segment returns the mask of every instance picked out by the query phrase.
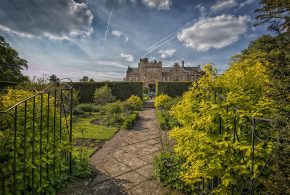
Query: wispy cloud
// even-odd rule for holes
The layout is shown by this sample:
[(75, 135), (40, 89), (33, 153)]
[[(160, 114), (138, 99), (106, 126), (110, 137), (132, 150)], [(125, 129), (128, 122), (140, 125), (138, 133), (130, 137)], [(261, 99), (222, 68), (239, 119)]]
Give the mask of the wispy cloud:
[(129, 37), (124, 33), (118, 30), (113, 30), (111, 33), (112, 36), (115, 37), (119, 38), (123, 37), (123, 38), (126, 43), (129, 39)]
[(246, 0), (240, 4), (239, 7), (240, 8), (241, 8), (245, 6), (255, 2), (255, 0)]
[(130, 54), (121, 53), (120, 56), (125, 59), (129, 62), (133, 62), (134, 61), (134, 57)]
[(218, 1), (209, 8), (213, 11), (219, 11), (230, 8), (234, 7), (238, 5), (236, 1), (237, 0), (220, 0)]
[(169, 10), (172, 4), (172, 0), (142, 0), (143, 4), (151, 8), (156, 8), (160, 10)]
[(198, 9), (200, 13), (200, 17), (205, 17), (207, 14), (206, 8), (200, 4), (199, 4), (196, 6), (194, 7)]
[(117, 37), (121, 37), (122, 34), (123, 36), (123, 33), (117, 30), (113, 30), (111, 33), (112, 36)]
[(126, 34), (124, 40), (126, 42), (130, 41), (129, 40), (129, 38)]

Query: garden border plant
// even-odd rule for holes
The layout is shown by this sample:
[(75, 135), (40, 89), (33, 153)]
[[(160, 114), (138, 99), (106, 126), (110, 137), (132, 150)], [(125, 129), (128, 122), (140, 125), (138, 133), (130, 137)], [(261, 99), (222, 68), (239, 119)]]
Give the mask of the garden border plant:
[[(205, 66), (206, 75), (199, 80), (197, 84), (184, 94), (180, 102), (173, 107), (170, 112), (178, 121), (181, 126), (173, 129), (170, 133), (170, 137), (175, 140), (174, 152), (170, 155), (176, 155), (180, 158), (184, 158), (185, 162), (181, 163), (182, 171), (178, 171), (178, 178), (184, 182), (184, 189), (180, 185), (178, 189), (187, 191), (189, 185), (192, 192), (215, 193), (227, 194), (234, 190), (243, 193), (258, 192), (265, 188), (264, 181), (269, 169), (266, 165), (267, 158), (270, 157), (273, 149), (273, 140), (255, 143), (255, 152), (252, 151), (253, 146), (251, 136), (242, 136), (243, 133), (248, 134), (248, 128), (254, 125), (254, 129), (256, 136), (269, 136), (263, 130), (263, 128), (267, 129), (272, 137), (274, 135), (268, 120), (264, 120), (266, 126), (261, 126), (256, 122), (262, 119), (250, 117), (259, 117), (266, 116), (274, 111), (269, 108), (270, 102), (265, 96), (265, 82), (267, 82), (267, 77), (263, 68), (260, 62), (260, 55), (252, 57), (249, 61), (239, 60), (222, 76), (216, 77), (213, 69), (210, 65)], [(250, 186), (243, 186), (238, 183), (244, 180), (252, 182)], [(226, 98), (224, 98), (214, 91), (222, 88)], [(177, 187), (171, 181), (163, 181), (175, 188)], [(245, 85), (240, 85), (236, 83), (242, 81)], [(259, 175), (260, 169), (264, 169), (263, 173)], [(159, 172), (163, 179), (167, 178)], [(238, 109), (231, 105), (237, 105)], [(238, 73), (246, 72), (246, 74), (240, 74)], [(232, 74), (236, 75), (234, 80)], [(247, 105), (244, 99), (248, 100)], [(250, 78), (242, 78), (245, 76)]]
[[(71, 123), (70, 110), (72, 106), (74, 94), (72, 88), (64, 88), (60, 87), (35, 93), (30, 91), (19, 89), (7, 89), (4, 95), (1, 96), (1, 103), (6, 111), (2, 110), (0, 114), (1, 134), (0, 133), (1, 143), (0, 159), (1, 167), (1, 182), (2, 187), (0, 192), (4, 194), (15, 193), (40, 193), (44, 192), (54, 194), (61, 183), (75, 176), (83, 176), (93, 170), (90, 167), (83, 164), (89, 161), (83, 158), (79, 159), (81, 156), (72, 150), (71, 135), (70, 131)], [(81, 162), (81, 166), (77, 165)]]

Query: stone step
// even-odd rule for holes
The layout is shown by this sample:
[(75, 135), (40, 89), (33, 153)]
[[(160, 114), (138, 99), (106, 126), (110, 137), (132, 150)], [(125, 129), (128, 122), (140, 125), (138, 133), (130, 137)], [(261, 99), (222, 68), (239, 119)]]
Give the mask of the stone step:
[(143, 103), (143, 107), (146, 108), (154, 108), (154, 102), (152, 101), (147, 101)]

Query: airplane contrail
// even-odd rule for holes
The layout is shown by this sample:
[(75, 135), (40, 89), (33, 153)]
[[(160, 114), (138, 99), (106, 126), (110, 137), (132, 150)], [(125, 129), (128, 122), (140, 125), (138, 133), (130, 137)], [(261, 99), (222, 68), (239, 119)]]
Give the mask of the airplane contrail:
[(166, 36), (168, 37), (161, 39), (163, 40), (157, 41), (160, 43), (158, 44), (155, 43), (153, 46), (149, 47), (152, 49), (147, 50), (147, 52), (141, 57), (143, 58), (147, 55), (151, 53), (155, 50), (159, 48), (169, 42), (175, 38), (176, 38), (176, 32), (173, 33), (169, 35), (171, 36)]
[[(180, 30), (177, 30), (177, 31), (170, 34), (164, 38), (160, 40), (151, 46), (147, 49), (145, 54), (141, 57), (143, 58), (147, 55), (150, 54), (150, 53), (164, 45), (175, 38), (177, 37), (175, 36), (178, 32)], [(188, 6), (188, 7), (189, 8), (191, 5)], [(192, 5), (194, 5), (193, 3)]]
[(174, 33), (170, 34), (164, 38), (160, 40), (148, 48), (146, 51), (149, 51), (150, 50), (157, 45), (166, 40), (173, 35), (177, 34), (176, 33), (175, 31)]
[[(107, 37), (108, 30), (110, 23), (110, 22), (112, 15), (115, 5), (115, 1), (117, 0), (114, 0), (112, 8), (108, 19), (107, 26), (104, 38), (104, 44), (105, 44)], [(102, 51), (104, 49), (104, 45), (103, 44)]]

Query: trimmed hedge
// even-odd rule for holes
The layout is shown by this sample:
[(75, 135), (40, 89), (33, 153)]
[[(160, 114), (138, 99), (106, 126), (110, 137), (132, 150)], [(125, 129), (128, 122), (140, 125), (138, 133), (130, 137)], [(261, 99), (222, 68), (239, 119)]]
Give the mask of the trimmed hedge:
[(94, 102), (94, 95), (96, 88), (99, 88), (106, 85), (107, 84), (109, 88), (110, 87), (112, 91), (112, 95), (116, 96), (117, 100), (122, 100), (122, 101), (127, 99), (133, 95), (139, 96), (142, 100), (143, 98), (143, 83), (141, 82), (123, 82), (119, 81), (121, 82), (74, 82), (73, 85), (74, 89), (78, 90), (79, 92), (79, 98), (80, 103), (87, 103)]
[(14, 87), (18, 84), (20, 83), (16, 82), (12, 82), (0, 81), (0, 90), (1, 90), (7, 87)]
[(175, 81), (177, 82), (157, 82), (156, 85), (156, 95), (159, 96), (161, 94), (166, 94), (173, 98), (178, 96), (182, 96), (182, 94), (186, 91), (192, 86), (192, 82), (181, 82)]

